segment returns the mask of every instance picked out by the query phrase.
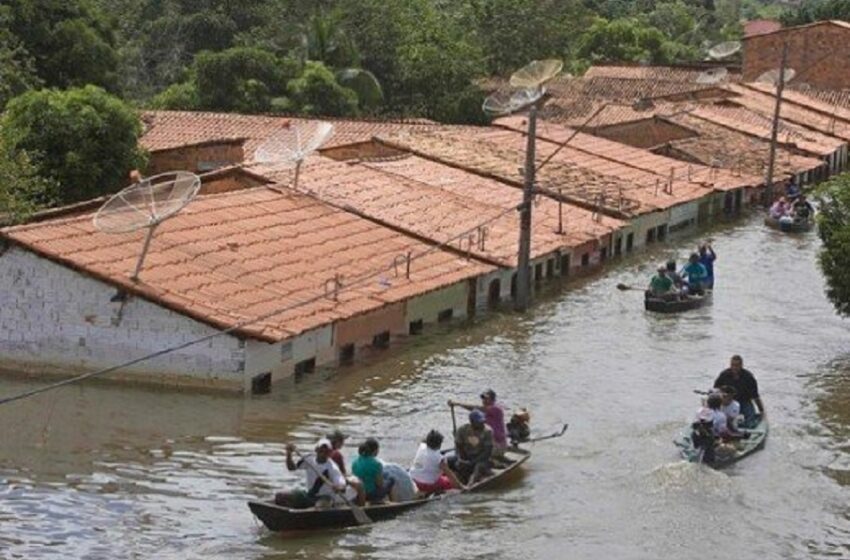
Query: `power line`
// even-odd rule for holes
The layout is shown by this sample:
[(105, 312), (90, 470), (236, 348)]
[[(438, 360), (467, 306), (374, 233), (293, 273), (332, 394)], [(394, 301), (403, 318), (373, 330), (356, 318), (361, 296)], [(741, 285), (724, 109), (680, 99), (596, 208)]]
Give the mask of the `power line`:
[[(320, 301), (328, 297), (328, 293), (323, 293), (316, 296), (288, 306), (280, 308), (254, 318), (240, 322), (217, 332), (197, 338), (175, 346), (168, 347), (116, 365), (79, 375), (38, 388), (6, 397), (0, 399), (0, 405), (6, 404), (28, 398), (91, 378), (113, 372), (159, 357), (203, 343), (221, 336), (228, 335), (235, 331), (256, 323), (264, 321), (288, 311)], [(448, 246), (455, 241), (464, 239), (481, 228), (521, 208), (521, 204), (509, 208), (498, 214), (466, 230), (443, 242), (433, 246), (419, 254), (411, 254), (410, 262), (423, 258)], [(396, 265), (394, 261), (384, 268), (376, 270), (352, 281), (337, 289), (336, 293), (358, 287), (375, 278), (385, 273), (395, 269)]]

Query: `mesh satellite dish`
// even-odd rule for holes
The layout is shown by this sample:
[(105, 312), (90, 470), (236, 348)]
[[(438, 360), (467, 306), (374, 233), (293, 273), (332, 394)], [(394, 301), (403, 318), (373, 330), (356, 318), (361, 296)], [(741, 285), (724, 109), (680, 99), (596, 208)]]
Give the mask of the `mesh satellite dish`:
[(728, 74), (728, 70), (724, 67), (717, 67), (708, 69), (700, 73), (695, 79), (696, 83), (707, 85), (719, 83), (727, 78)]
[[(762, 74), (756, 78), (756, 82), (768, 84), (775, 86), (779, 85), (780, 75), (780, 70), (776, 69), (772, 69)], [(796, 75), (796, 71), (791, 68), (786, 68), (784, 74), (784, 82), (787, 83), (791, 81)]]
[(726, 41), (718, 44), (708, 49), (708, 55), (710, 59), (717, 60), (722, 60), (730, 57), (738, 53), (742, 47), (742, 43), (739, 41)]
[(111, 197), (98, 211), (93, 220), (94, 225), (98, 230), (108, 233), (126, 233), (142, 229), (148, 230), (142, 250), (133, 273), (130, 278), (137, 282), (155, 230), (161, 223), (177, 214), (195, 198), (201, 186), (201, 179), (193, 173), (182, 171), (165, 173), (142, 179)]
[(299, 121), (292, 122), (287, 126), (271, 136), (259, 146), (255, 152), (254, 158), (256, 162), (279, 166), (295, 164), (295, 175), (292, 188), (297, 188), (301, 165), (306, 157), (318, 149), (329, 139), (333, 132), (333, 124), (321, 121)]
[(488, 114), (494, 116), (502, 116), (509, 115), (515, 112), (532, 105), (542, 98), (544, 92), (542, 88), (525, 88), (516, 90), (506, 89), (498, 90), (486, 98), (482, 106), (483, 111)]
[(512, 87), (518, 88), (539, 89), (558, 75), (563, 70), (563, 61), (556, 59), (546, 59), (544, 60), (535, 60), (513, 73), (509, 82)]

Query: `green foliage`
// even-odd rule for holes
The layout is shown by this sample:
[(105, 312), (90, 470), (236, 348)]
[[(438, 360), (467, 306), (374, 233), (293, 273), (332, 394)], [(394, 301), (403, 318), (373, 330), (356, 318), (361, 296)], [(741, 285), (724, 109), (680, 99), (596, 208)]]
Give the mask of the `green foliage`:
[(838, 313), (844, 316), (850, 316), (850, 174), (845, 173), (826, 182), (818, 190), (819, 212), (817, 216), (818, 232), (823, 244), (819, 257), (820, 266), (827, 280), (827, 295)]
[(237, 47), (219, 53), (203, 52), (196, 57), (194, 66), (195, 82), (201, 109), (253, 113), (264, 112), (270, 109), (272, 98), (284, 92), (288, 79), (294, 77), (296, 72), (295, 62), (281, 60), (271, 53), (257, 48)]
[(32, 59), (20, 44), (17, 38), (8, 29), (8, 10), (0, 7), (0, 112), (8, 100), (28, 90), (39, 86), (41, 82), (36, 75)]
[(86, 0), (6, 0), (9, 32), (15, 36), (32, 59), (39, 78), (49, 87), (68, 87), (92, 84), (111, 89), (115, 88), (117, 80), (116, 72), (118, 61), (114, 47), (115, 39), (108, 20)]
[(150, 101), (149, 105), (152, 109), (173, 110), (198, 110), (201, 106), (200, 98), (195, 81), (189, 81), (187, 82), (174, 84), (158, 94)]
[(0, 221), (5, 224), (21, 222), (38, 209), (51, 203), (55, 198), (57, 191), (56, 184), (48, 179), (42, 178), (24, 150), (16, 151), (9, 148), (5, 142), (0, 141)]
[(801, 25), (823, 20), (839, 20), (850, 21), (850, 3), (846, 0), (805, 0), (801, 6), (794, 10), (789, 10), (781, 15), (781, 21), (786, 26)]
[(336, 72), (336, 81), (342, 86), (355, 92), (357, 96), (359, 106), (363, 109), (371, 111), (377, 110), (384, 101), (383, 89), (375, 76), (367, 70), (355, 68), (347, 68)]
[(338, 84), (333, 74), (325, 65), (320, 62), (308, 61), (301, 76), (290, 81), (287, 88), (290, 96), (299, 108), (300, 112), (310, 115), (343, 116), (349, 116), (357, 113), (358, 101), (355, 92)]
[(0, 123), (1, 140), (15, 153), (27, 152), (40, 176), (59, 184), (58, 198), (62, 202), (71, 202), (94, 197), (114, 190), (124, 184), (129, 170), (142, 166), (145, 157), (138, 147), (141, 124), (135, 112), (119, 99), (94, 86), (61, 91), (57, 90), (30, 91), (10, 101)]
[(667, 38), (661, 31), (656, 28), (645, 25), (634, 19), (621, 19), (610, 21), (603, 19), (597, 19), (591, 26), (585, 36), (578, 52), (580, 56), (593, 62), (624, 61), (659, 63), (669, 62), (677, 51), (675, 45), (669, 45)]

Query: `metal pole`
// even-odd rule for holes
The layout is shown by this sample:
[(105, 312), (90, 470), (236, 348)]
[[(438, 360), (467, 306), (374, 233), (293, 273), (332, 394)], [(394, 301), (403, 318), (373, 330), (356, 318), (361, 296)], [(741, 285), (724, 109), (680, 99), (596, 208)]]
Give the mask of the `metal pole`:
[(767, 203), (770, 204), (773, 200), (773, 184), (775, 163), (782, 99), (785, 83), (785, 73), (787, 64), (788, 46), (787, 41), (783, 47), (778, 84), (777, 85), (777, 96), (772, 126), (770, 148), (767, 174), (765, 182)]
[(144, 261), (148, 252), (154, 233), (159, 224), (154, 222), (148, 229), (148, 232), (144, 242), (143, 248), (138, 260), (134, 271), (130, 278), (135, 282), (139, 280), (139, 275), (142, 269)]
[(520, 216), (520, 228), (518, 258), (516, 307), (517, 311), (524, 311), (528, 308), (530, 301), (530, 261), (533, 189), (534, 189), (536, 165), (535, 157), (536, 137), (537, 107), (533, 105), (529, 111), (527, 145), (524, 178), (523, 201)]

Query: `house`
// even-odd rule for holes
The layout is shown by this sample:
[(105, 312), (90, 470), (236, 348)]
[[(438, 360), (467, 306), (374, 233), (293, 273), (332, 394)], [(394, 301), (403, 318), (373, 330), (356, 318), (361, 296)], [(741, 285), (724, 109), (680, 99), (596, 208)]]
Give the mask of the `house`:
[(146, 232), (107, 234), (94, 228), (91, 210), (2, 230), (3, 252), (0, 262), (0, 353), (4, 369), (64, 374), (110, 367), (166, 348), (184, 345), (173, 352), (123, 368), (113, 376), (136, 381), (246, 390), (263, 386), (280, 377), (307, 375), (319, 365), (350, 362), (360, 352), (380, 351), (395, 337), (421, 331), (423, 323), (466, 315), (478, 277), (492, 273), (496, 267), (444, 250), (301, 194), (272, 184), (199, 197), (179, 214), (158, 226), (139, 281), (130, 280)]

